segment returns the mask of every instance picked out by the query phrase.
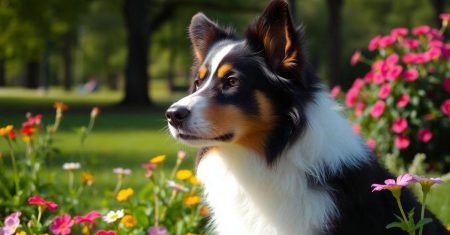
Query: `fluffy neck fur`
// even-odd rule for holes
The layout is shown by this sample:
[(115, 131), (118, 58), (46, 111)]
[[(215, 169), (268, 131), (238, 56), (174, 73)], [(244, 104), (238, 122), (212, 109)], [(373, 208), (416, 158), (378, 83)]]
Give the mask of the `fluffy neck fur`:
[[(217, 234), (227, 234), (290, 235), (294, 234), (303, 235), (309, 235), (320, 234), (327, 229), (332, 219), (339, 217), (335, 202), (330, 193), (330, 188), (323, 186), (328, 176), (338, 174), (343, 167), (357, 167), (361, 163), (366, 161), (367, 152), (359, 137), (355, 135), (348, 121), (337, 112), (335, 103), (325, 92), (318, 92), (314, 99), (306, 108), (307, 126), (303, 134), (295, 143), (285, 150), (277, 163), (270, 167), (266, 164), (264, 157), (244, 148), (234, 145), (221, 146), (215, 147), (208, 151), (199, 163), (197, 175), (204, 184), (206, 199), (212, 209), (213, 217), (212, 225)], [(310, 178), (320, 183), (321, 187), (310, 187)]]

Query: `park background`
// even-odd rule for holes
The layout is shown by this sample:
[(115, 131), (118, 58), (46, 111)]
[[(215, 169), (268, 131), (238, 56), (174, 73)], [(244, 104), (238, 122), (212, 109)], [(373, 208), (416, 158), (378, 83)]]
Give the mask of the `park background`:
[[(134, 172), (124, 180), (126, 184), (135, 188), (143, 187), (147, 183), (143, 177), (145, 170), (140, 165), (154, 156), (166, 153), (168, 167), (176, 163), (178, 150), (187, 150), (188, 156), (182, 167), (192, 169), (196, 151), (173, 141), (167, 132), (164, 110), (174, 101), (186, 94), (191, 78), (192, 52), (187, 30), (192, 15), (200, 11), (223, 26), (233, 26), (241, 36), (249, 22), (262, 12), (268, 1), (254, 0), (231, 0), (227, 1), (209, 0), (64, 0), (0, 0), (0, 126), (11, 124), (18, 127), (26, 120), (25, 113), (43, 114), (43, 123), (51, 123), (54, 119), (53, 102), (61, 101), (69, 105), (54, 144), (58, 146), (57, 156), (48, 163), (48, 179), (56, 179), (56, 183), (67, 184), (65, 180), (57, 181), (66, 175), (60, 170), (63, 163), (77, 161), (81, 154), (88, 169), (95, 173), (95, 194), (99, 198), (98, 205), (108, 204), (101, 200), (105, 190), (113, 188), (117, 183), (110, 177), (114, 167), (130, 167)], [(331, 87), (338, 84), (345, 90), (350, 87), (355, 79), (371, 68), (364, 64), (350, 65), (350, 57), (357, 48), (369, 56), (374, 53), (367, 50), (367, 42), (376, 35), (386, 34), (393, 28), (400, 26), (410, 28), (426, 24), (440, 29), (442, 23), (439, 14), (450, 11), (450, 2), (438, 0), (290, 0), (294, 22), (305, 25), (305, 43), (308, 57), (320, 78)], [(431, 201), (431, 207), (446, 224), (450, 224), (450, 200), (448, 196), (450, 186), (447, 182), (435, 191), (437, 200)], [(100, 107), (101, 112), (91, 135), (81, 151), (75, 129), (89, 122), (89, 112), (94, 105)], [(96, 81), (98, 87), (92, 93), (85, 85), (91, 81)], [(0, 152), (2, 156), (7, 154), (7, 145), (0, 142)]]

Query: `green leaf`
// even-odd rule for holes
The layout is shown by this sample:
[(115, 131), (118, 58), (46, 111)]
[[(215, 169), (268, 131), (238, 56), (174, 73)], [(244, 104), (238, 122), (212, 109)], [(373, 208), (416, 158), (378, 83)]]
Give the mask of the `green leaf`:
[(433, 220), (430, 218), (423, 218), (422, 220), (418, 221), (415, 227), (415, 229), (417, 229), (424, 226), (425, 225), (431, 223)]
[(404, 228), (404, 224), (401, 222), (392, 222), (394, 223), (389, 223), (391, 224), (386, 225), (386, 229), (396, 228), (400, 228), (404, 230), (405, 230)]

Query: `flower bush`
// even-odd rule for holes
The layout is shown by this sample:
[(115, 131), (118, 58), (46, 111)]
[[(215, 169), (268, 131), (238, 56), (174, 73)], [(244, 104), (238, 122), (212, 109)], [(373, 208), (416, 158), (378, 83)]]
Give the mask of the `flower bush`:
[[(63, 182), (54, 179), (44, 180), (43, 176), (48, 167), (47, 163), (58, 154), (53, 142), (63, 118), (64, 112), (68, 110), (68, 106), (58, 101), (54, 106), (56, 110), (55, 121), (45, 127), (42, 115), (28, 115), (20, 130), (16, 130), (11, 124), (0, 128), (1, 144), (5, 144), (10, 151), (0, 159), (0, 219), (4, 218), (4, 222), (0, 222), (0, 235), (21, 234), (103, 234), (107, 235), (122, 234), (148, 234), (153, 235), (176, 234), (199, 234), (207, 222), (208, 209), (201, 203), (199, 182), (190, 169), (178, 169), (187, 157), (185, 152), (179, 151), (176, 163), (171, 172), (164, 169), (166, 155), (160, 155), (150, 159), (141, 166), (147, 171), (141, 179), (148, 183), (138, 190), (124, 185), (124, 178), (132, 174), (132, 169), (116, 168), (111, 170), (111, 176), (116, 178), (116, 186), (104, 194), (104, 198), (99, 198), (102, 203), (95, 204), (90, 201), (94, 197), (95, 175), (89, 171), (89, 163), (80, 157), (78, 162), (65, 162), (60, 169), (68, 176), (62, 178)], [(90, 113), (90, 120), (88, 125), (77, 129), (80, 138), (79, 145), (81, 149), (94, 127), (95, 121), (101, 111), (95, 106)], [(80, 181), (74, 178), (80, 176)]]
[(360, 51), (356, 51), (351, 58), (352, 65), (362, 62), (370, 66), (369, 71), (362, 77), (355, 80), (351, 88), (345, 93), (341, 93), (339, 86), (333, 88), (331, 92), (333, 96), (341, 98), (348, 109), (350, 118), (354, 125), (354, 131), (364, 136), (369, 147), (373, 149), (379, 156), (385, 156), (389, 153), (395, 156), (399, 156), (407, 163), (411, 163), (415, 153), (426, 153), (430, 169), (442, 170), (450, 166), (450, 148), (448, 148), (448, 141), (450, 130), (450, 43), (444, 41), (443, 33), (448, 24), (448, 14), (442, 16), (444, 21), (443, 28), (439, 30), (425, 25), (414, 28), (410, 30), (406, 28), (395, 28), (388, 35), (376, 36), (369, 42), (368, 49), (374, 57), (370, 59), (365, 58)]

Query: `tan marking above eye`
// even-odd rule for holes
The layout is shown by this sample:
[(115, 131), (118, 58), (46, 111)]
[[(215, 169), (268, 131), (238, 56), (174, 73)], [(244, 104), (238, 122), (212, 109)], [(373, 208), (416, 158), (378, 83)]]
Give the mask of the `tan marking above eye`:
[(228, 74), (232, 69), (232, 66), (229, 64), (224, 64), (218, 69), (217, 74), (218, 78), (222, 78)]
[(199, 70), (198, 73), (199, 80), (200, 78), (202, 81), (205, 77), (208, 71), (206, 66), (204, 65), (202, 65)]

